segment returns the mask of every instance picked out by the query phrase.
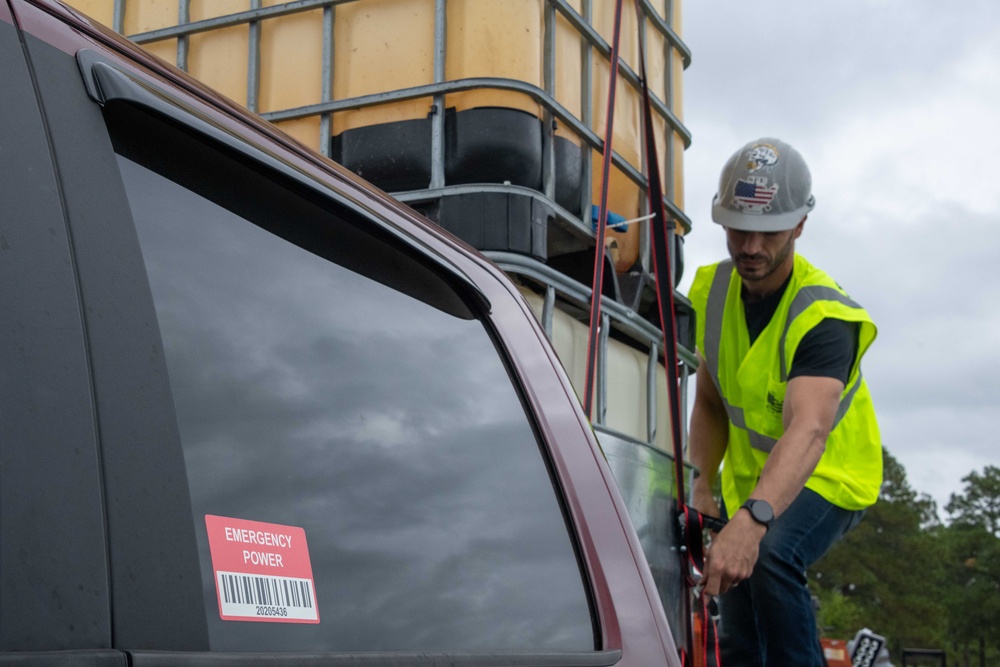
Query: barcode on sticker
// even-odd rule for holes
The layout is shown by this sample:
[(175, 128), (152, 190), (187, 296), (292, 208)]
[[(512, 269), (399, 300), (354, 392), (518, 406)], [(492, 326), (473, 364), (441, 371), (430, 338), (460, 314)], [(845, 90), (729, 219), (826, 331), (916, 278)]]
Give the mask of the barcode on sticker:
[(318, 615), (314, 601), (315, 597), (311, 580), (298, 578), (256, 575), (220, 571), (216, 573), (220, 604), (223, 618), (249, 618), (273, 620), (318, 620)]

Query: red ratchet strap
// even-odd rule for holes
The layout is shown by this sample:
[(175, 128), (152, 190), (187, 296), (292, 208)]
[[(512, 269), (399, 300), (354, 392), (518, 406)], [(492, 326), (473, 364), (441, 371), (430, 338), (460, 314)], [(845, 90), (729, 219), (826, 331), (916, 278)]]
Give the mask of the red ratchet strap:
[[(690, 591), (695, 591), (696, 612), (701, 627), (700, 646), (696, 648), (692, 641), (690, 645), (693, 654), (702, 656), (702, 665), (711, 665), (721, 667), (721, 660), (717, 630), (713, 619), (714, 614), (710, 607), (710, 598), (702, 592), (700, 587), (704, 574), (704, 552), (702, 536), (706, 527), (713, 528), (711, 524), (706, 526), (705, 517), (699, 512), (685, 505), (682, 509), (683, 515), (683, 538), (685, 542), (687, 558), (685, 579)], [(687, 665), (687, 657), (682, 655), (683, 663)], [(709, 654), (714, 658), (714, 663), (708, 660)]]
[[(643, 103), (644, 132), (648, 186), (647, 190), (649, 211), (653, 216), (651, 220), (653, 265), (657, 288), (657, 298), (663, 342), (675, 464), (675, 473), (678, 502), (682, 509), (686, 495), (684, 482), (681, 416), (677, 362), (678, 357), (675, 312), (673, 275), (668, 242), (670, 227), (674, 222), (665, 213), (651, 105), (646, 75), (643, 49), (640, 47), (640, 80)], [(641, 0), (635, 0), (640, 26), (643, 18)]]
[(599, 329), (601, 320), (600, 311), (604, 269), (606, 226), (608, 207), (608, 192), (613, 151), (612, 146), (613, 126), (617, 78), (619, 66), (619, 53), (622, 0), (616, 0), (614, 25), (610, 59), (610, 70), (605, 134), (603, 148), (601, 191), (599, 214), (597, 222), (595, 255), (589, 327), (588, 354), (584, 395), (584, 410), (592, 421), (593, 397), (597, 363)]
[[(639, 48), (645, 146), (648, 186), (647, 188), (649, 212), (654, 214), (650, 222), (654, 274), (656, 279), (658, 308), (663, 338), (665, 367), (671, 420), (678, 512), (683, 517), (681, 538), (686, 560), (683, 564), (689, 591), (695, 591), (704, 568), (703, 546), (702, 541), (704, 522), (702, 515), (686, 505), (679, 388), (677, 336), (675, 313), (673, 272), (669, 249), (669, 242), (673, 220), (666, 215), (659, 166), (651, 102), (648, 88), (643, 44)], [(703, 655), (707, 658), (710, 641), (715, 655), (715, 665), (719, 665), (717, 636), (705, 595), (698, 595), (698, 614), (702, 625)], [(638, 24), (642, 28), (644, 15), (641, 1), (635, 0)], [(684, 600), (687, 617), (691, 618), (691, 594)], [(688, 645), (694, 654), (694, 638), (688, 625)], [(682, 650), (682, 658), (687, 665), (687, 657)]]

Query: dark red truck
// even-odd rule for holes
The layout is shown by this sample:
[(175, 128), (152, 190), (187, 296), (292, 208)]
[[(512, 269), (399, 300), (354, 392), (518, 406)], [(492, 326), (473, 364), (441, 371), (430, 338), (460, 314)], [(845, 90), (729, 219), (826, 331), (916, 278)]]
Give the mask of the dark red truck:
[(347, 171), (293, 143), (264, 122), (60, 4), (41, 0), (0, 0), (0, 648), (0, 664), (143, 665), (194, 664), (650, 666), (679, 664), (677, 647), (651, 569), (602, 450), (551, 347), (517, 289), (495, 265)]

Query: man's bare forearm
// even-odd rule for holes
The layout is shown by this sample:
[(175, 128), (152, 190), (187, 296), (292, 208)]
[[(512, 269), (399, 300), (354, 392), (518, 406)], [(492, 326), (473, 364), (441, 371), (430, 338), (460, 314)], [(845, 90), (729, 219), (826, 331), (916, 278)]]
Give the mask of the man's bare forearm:
[(719, 508), (712, 495), (712, 490), (728, 444), (728, 417), (703, 361), (699, 365), (697, 377), (697, 388), (689, 431), (689, 461), (700, 471), (692, 486), (692, 505), (697, 510), (714, 516), (718, 516)]
[(826, 440), (832, 427), (844, 384), (837, 379), (821, 377), (802, 377), (791, 380), (786, 396), (784, 416), (785, 431), (770, 454), (751, 497), (766, 500), (772, 507), (776, 516), (780, 515), (799, 495), (825, 451)]
[[(785, 431), (770, 454), (757, 484), (749, 497), (767, 501), (772, 507), (776, 516), (780, 515), (800, 493), (823, 453), (827, 436), (832, 427), (843, 385), (838, 379), (803, 377), (789, 381), (783, 416)], [(732, 519), (716, 537), (708, 551), (705, 580), (705, 592), (710, 595), (724, 593), (751, 575), (759, 553), (759, 545), (767, 529), (739, 508), (727, 508)]]

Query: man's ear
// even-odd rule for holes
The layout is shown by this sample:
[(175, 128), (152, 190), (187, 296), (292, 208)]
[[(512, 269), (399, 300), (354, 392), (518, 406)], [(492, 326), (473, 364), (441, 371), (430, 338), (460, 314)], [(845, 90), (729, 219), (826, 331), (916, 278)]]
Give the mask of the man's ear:
[(798, 224), (794, 229), (794, 238), (797, 239), (801, 236), (804, 226), (804, 224), (809, 216), (805, 216)]

